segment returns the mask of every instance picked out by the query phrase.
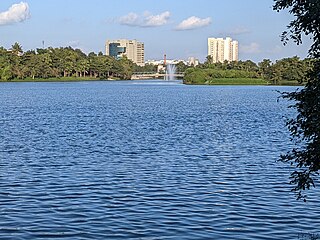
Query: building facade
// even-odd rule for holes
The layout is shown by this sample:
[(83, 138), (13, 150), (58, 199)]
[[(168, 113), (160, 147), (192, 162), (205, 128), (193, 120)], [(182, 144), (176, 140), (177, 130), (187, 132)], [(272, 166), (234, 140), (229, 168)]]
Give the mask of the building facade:
[(225, 38), (227, 39), (219, 38), (208, 38), (208, 56), (212, 56), (213, 63), (228, 61), (229, 62), (234, 61), (238, 61), (238, 42), (234, 40), (233, 40), (229, 37)]
[(120, 40), (107, 40), (106, 43), (106, 55), (111, 56), (117, 59), (119, 59), (124, 56), (131, 60), (135, 63), (140, 66), (144, 66), (145, 65), (144, 58), (144, 43), (143, 43), (136, 40), (118, 39)]

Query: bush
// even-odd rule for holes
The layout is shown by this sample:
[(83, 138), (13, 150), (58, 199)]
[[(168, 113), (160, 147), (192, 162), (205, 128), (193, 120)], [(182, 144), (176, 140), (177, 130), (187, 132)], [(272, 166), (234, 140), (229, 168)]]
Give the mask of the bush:
[(225, 70), (207, 69), (191, 68), (186, 70), (184, 79), (184, 83), (195, 84), (203, 84), (207, 83), (216, 79), (221, 79), (228, 78), (226, 79), (240, 78), (244, 79), (257, 78), (258, 76), (259, 75), (255, 72), (246, 71), (240, 70)]

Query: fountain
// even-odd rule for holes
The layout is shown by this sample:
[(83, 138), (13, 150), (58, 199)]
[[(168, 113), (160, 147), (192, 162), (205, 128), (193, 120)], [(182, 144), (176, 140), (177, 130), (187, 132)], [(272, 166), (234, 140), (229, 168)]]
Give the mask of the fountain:
[(176, 66), (173, 64), (168, 64), (166, 67), (166, 69), (165, 80), (170, 81), (171, 81), (175, 80)]

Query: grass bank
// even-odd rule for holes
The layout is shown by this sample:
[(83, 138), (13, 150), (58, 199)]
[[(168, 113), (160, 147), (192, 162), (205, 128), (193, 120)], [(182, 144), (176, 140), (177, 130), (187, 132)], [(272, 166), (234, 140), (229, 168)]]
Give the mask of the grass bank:
[(6, 81), (0, 80), (0, 82), (69, 82), (86, 81), (97, 81), (102, 80), (97, 78), (79, 77), (62, 77), (60, 78), (34, 78), (36, 79), (31, 78), (19, 79), (14, 79)]
[(185, 71), (184, 82), (185, 84), (214, 85), (268, 85), (269, 82), (259, 77), (256, 72), (240, 70), (221, 70), (206, 68), (207, 69), (194, 68), (190, 68)]
[(200, 85), (269, 85), (269, 82), (263, 79), (255, 78), (215, 78), (208, 80), (204, 81), (190, 82), (184, 81), (185, 84)]

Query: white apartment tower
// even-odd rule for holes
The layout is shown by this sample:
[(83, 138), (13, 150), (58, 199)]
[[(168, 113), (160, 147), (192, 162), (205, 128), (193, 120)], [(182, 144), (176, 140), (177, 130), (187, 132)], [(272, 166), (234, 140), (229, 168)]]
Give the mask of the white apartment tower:
[(145, 65), (144, 58), (144, 43), (135, 40), (119, 39), (117, 40), (107, 40), (106, 43), (106, 55), (111, 56), (117, 59), (118, 59), (124, 56), (131, 60), (135, 63), (140, 66), (144, 66)]
[(238, 61), (238, 43), (237, 41), (233, 41), (230, 37), (225, 38), (227, 39), (219, 38), (208, 38), (208, 55), (212, 56), (213, 62), (214, 63), (227, 61), (229, 62), (234, 61)]

